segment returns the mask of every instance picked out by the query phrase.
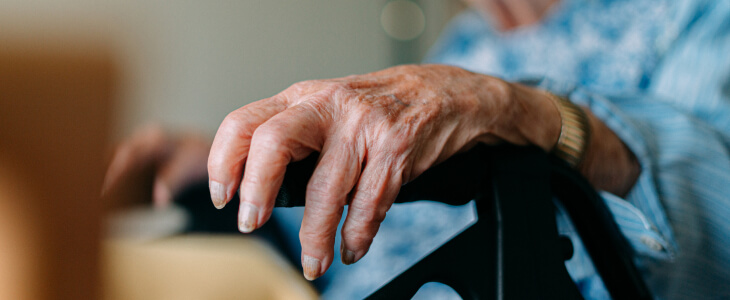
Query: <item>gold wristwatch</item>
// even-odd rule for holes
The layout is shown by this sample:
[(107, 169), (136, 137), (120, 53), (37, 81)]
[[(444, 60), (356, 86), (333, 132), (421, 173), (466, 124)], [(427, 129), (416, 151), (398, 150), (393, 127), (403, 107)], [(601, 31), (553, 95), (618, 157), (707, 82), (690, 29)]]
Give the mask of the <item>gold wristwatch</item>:
[(571, 167), (575, 168), (582, 160), (585, 154), (588, 145), (590, 141), (590, 125), (586, 114), (582, 109), (565, 98), (547, 92), (546, 94), (552, 99), (560, 114), (561, 120), (561, 128), (560, 135), (557, 142), (551, 151), (551, 153), (567, 162)]

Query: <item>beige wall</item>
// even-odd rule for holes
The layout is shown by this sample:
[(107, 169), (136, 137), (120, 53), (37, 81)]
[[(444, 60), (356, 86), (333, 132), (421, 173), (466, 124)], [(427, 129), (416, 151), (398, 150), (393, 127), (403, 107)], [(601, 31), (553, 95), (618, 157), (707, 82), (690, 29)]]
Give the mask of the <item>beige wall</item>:
[[(282, 0), (188, 1), (136, 0), (120, 1), (76, 0), (0, 0), (0, 39), (8, 35), (30, 36), (65, 40), (74, 35), (94, 35), (111, 43), (119, 56), (123, 73), (117, 112), (115, 136), (123, 136), (144, 123), (161, 122), (172, 128), (195, 128), (212, 135), (227, 113), (245, 104), (273, 94), (300, 80), (333, 77), (372, 71), (386, 67), (392, 63), (392, 42), (381, 28), (380, 11), (387, 0)], [(455, 1), (425, 0), (421, 3), (426, 11), (427, 32), (417, 43), (430, 45), (446, 18), (459, 3)]]

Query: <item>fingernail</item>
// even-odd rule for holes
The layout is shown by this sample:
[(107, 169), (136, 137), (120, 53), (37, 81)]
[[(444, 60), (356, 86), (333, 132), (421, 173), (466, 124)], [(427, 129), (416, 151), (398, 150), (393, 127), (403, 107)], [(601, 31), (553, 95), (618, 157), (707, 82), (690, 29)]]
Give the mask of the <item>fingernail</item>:
[(302, 264), (304, 277), (308, 280), (311, 281), (319, 277), (320, 276), (321, 262), (320, 260), (309, 256), (302, 253)]
[(347, 249), (343, 249), (343, 250), (341, 253), (342, 262), (347, 265), (349, 265), (355, 263), (355, 253), (352, 251)]
[(226, 199), (227, 199), (225, 187), (220, 183), (216, 181), (211, 180), (209, 183), (209, 187), (212, 201), (214, 205), (217, 209), (222, 209), (226, 204)]
[(249, 233), (256, 229), (258, 217), (258, 213), (259, 209), (255, 206), (251, 204), (247, 203), (243, 203), (239, 211), (239, 222), (238, 220), (239, 231), (245, 233)]
[(342, 239), (340, 248), (341, 258), (342, 263), (348, 265), (354, 263), (355, 253), (346, 248), (345, 246), (344, 239), (343, 241)]

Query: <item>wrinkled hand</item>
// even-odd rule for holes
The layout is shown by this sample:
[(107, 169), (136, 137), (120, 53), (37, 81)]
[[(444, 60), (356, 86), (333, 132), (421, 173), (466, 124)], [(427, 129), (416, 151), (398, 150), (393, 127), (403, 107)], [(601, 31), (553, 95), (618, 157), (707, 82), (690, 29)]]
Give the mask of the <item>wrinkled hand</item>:
[(122, 189), (133, 197), (149, 198), (149, 192), (144, 190), (143, 186), (148, 185), (144, 180), (152, 180), (152, 199), (156, 207), (165, 207), (171, 202), (172, 198), (190, 184), (205, 180), (207, 174), (206, 165), (211, 142), (201, 135), (192, 133), (176, 136), (164, 131), (160, 126), (148, 126), (137, 131), (130, 137), (121, 142), (116, 148), (106, 174), (102, 193), (105, 194)]
[(454, 67), (434, 65), (396, 67), (373, 73), (336, 79), (299, 82), (273, 97), (249, 104), (229, 114), (220, 126), (212, 146), (208, 162), (211, 196), (216, 207), (223, 208), (240, 186), (239, 230), (248, 233), (264, 224), (270, 216), (287, 164), (304, 158), (313, 152), (320, 152), (318, 164), (307, 186), (305, 210), (300, 235), (304, 273), (309, 280), (322, 276), (332, 262), (336, 230), (345, 205), (349, 203), (348, 214), (342, 229), (341, 257), (344, 263), (354, 263), (367, 252), (379, 227), (402, 185), (413, 179), (430, 167), (480, 142), (489, 143), (507, 142), (517, 144), (535, 144), (548, 151), (557, 139), (560, 129), (559, 114), (553, 104), (539, 91)]

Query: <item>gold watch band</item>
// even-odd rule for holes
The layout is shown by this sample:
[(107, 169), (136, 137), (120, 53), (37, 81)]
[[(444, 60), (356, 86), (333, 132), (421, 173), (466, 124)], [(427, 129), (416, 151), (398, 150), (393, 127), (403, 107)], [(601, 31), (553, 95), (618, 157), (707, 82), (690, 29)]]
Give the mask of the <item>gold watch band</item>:
[(561, 128), (560, 135), (557, 142), (551, 151), (551, 153), (567, 162), (571, 167), (575, 168), (582, 160), (585, 154), (586, 149), (590, 140), (590, 125), (586, 114), (582, 109), (565, 98), (557, 96), (551, 93), (547, 93), (556, 106), (560, 114), (561, 120)]

